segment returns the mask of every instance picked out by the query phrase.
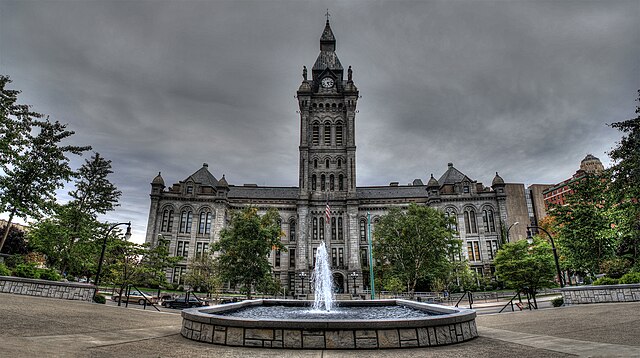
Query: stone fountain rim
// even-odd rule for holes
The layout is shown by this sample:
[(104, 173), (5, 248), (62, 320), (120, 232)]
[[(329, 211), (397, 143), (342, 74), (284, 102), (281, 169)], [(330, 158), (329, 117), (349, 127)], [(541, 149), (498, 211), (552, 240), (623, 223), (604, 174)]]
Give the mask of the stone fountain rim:
[(186, 320), (208, 324), (233, 327), (256, 328), (312, 329), (378, 329), (424, 327), (439, 326), (460, 323), (474, 320), (477, 314), (474, 310), (455, 308), (434, 304), (422, 303), (399, 299), (371, 300), (355, 300), (337, 301), (337, 307), (362, 306), (372, 307), (390, 305), (404, 305), (416, 309), (432, 311), (446, 314), (418, 318), (341, 320), (321, 319), (290, 319), (286, 320), (266, 319), (255, 319), (227, 316), (223, 316), (215, 313), (230, 311), (250, 306), (264, 305), (269, 306), (279, 305), (296, 306), (301, 307), (306, 306), (311, 307), (314, 301), (275, 299), (257, 299), (210, 307), (202, 307), (183, 310), (181, 316)]

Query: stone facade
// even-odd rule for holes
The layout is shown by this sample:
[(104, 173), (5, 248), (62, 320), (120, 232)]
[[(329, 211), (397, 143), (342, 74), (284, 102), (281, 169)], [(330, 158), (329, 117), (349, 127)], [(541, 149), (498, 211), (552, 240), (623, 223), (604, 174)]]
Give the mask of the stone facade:
[(6, 293), (63, 299), (87, 301), (91, 302), (95, 292), (95, 286), (88, 284), (62, 282), (34, 279), (14, 277), (0, 276), (0, 292)]
[(622, 284), (620, 285), (588, 286), (567, 287), (561, 289), (562, 294), (565, 305), (597, 303), (618, 302), (633, 302), (640, 301), (640, 284)]
[[(275, 274), (290, 292), (300, 294), (303, 286), (299, 274), (312, 270), (315, 250), (322, 239), (326, 242), (337, 287), (340, 292), (357, 293), (368, 286), (368, 245), (369, 219), (372, 226), (393, 207), (404, 209), (412, 203), (434, 207), (457, 219), (457, 230), (464, 243), (460, 258), (467, 258), (475, 271), (488, 276), (493, 272), (493, 257), (502, 238), (503, 227), (517, 221), (526, 223), (527, 210), (523, 184), (506, 184), (497, 172), (490, 188), (470, 178), (450, 163), (438, 180), (432, 174), (426, 185), (420, 178), (407, 185), (394, 182), (384, 186), (356, 187), (355, 115), (359, 92), (353, 80), (353, 72), (350, 67), (345, 72), (335, 52), (336, 41), (328, 21), (320, 41), (320, 53), (308, 79), (306, 68), (297, 95), (300, 116), (299, 183), (298, 187), (264, 187), (253, 184), (229, 185), (225, 177), (218, 179), (210, 172), (207, 164), (183, 180), (167, 188), (160, 173), (151, 183), (151, 204), (145, 242), (155, 244), (160, 237), (169, 240), (171, 254), (189, 258), (200, 254), (219, 238), (220, 231), (226, 224), (229, 211), (253, 205), (262, 213), (272, 207), (279, 211), (284, 243), (288, 252), (272, 252), (270, 258)], [(167, 273), (169, 281), (179, 283), (187, 264), (187, 259)], [(515, 237), (523, 236), (517, 230), (524, 230), (524, 224), (511, 230)], [(325, 222), (325, 209), (328, 202), (331, 215), (329, 222)], [(353, 271), (359, 274), (354, 285), (350, 275)], [(310, 286), (308, 281), (303, 284), (308, 293)]]

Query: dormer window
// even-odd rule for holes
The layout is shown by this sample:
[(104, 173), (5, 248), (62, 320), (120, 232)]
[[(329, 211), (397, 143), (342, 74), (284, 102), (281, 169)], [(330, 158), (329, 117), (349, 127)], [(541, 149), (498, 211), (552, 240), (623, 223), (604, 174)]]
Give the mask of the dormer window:
[(186, 193), (189, 194), (193, 194), (193, 186), (187, 186), (186, 189)]
[(470, 187), (467, 185), (466, 184), (463, 188), (463, 193), (469, 193), (470, 191)]

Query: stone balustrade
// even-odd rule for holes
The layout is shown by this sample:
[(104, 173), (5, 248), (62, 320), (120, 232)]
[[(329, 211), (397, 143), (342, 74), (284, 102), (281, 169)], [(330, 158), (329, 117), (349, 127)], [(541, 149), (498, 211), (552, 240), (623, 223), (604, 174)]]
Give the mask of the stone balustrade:
[(63, 299), (73, 300), (92, 301), (95, 291), (95, 286), (90, 284), (52, 281), (17, 277), (4, 276), (0, 276), (0, 292), (5, 293), (43, 297)]

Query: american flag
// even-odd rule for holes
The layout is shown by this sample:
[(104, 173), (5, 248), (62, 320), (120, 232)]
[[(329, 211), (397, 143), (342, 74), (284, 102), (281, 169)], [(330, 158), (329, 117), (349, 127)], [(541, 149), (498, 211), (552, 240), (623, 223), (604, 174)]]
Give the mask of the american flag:
[(328, 224), (330, 221), (331, 214), (330, 211), (330, 206), (328, 200), (326, 203), (325, 211), (325, 215), (326, 223)]

